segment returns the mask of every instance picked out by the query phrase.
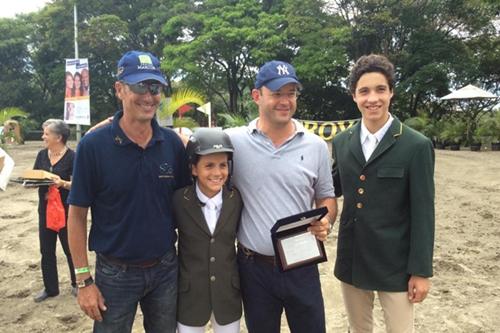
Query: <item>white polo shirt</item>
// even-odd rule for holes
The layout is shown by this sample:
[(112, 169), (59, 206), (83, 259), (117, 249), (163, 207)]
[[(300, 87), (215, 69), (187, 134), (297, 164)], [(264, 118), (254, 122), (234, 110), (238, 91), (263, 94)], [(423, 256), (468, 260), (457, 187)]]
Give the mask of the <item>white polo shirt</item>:
[(293, 120), (296, 131), (288, 140), (279, 147), (275, 147), (271, 140), (256, 127), (258, 119), (254, 119), (247, 127), (234, 128), (226, 130), (232, 141), (235, 150), (233, 156), (234, 166), (232, 179), (233, 183), (241, 193), (244, 204), (238, 235), (238, 240), (246, 247), (264, 255), (274, 255), (270, 231), (275, 222), (279, 219), (312, 209), (315, 200), (331, 197), (335, 197), (331, 171), (331, 158), (326, 142), (316, 135), (306, 131), (300, 123)]

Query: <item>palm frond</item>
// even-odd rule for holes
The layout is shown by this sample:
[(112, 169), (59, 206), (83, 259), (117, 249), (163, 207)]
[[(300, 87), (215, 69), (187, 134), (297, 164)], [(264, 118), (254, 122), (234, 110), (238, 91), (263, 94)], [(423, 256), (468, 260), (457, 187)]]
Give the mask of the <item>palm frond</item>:
[(163, 98), (159, 108), (158, 115), (161, 120), (165, 118), (172, 115), (178, 108), (186, 104), (192, 104), (203, 105), (205, 102), (204, 96), (200, 93), (192, 89), (188, 88), (184, 88), (177, 91), (172, 94), (171, 98)]
[(21, 109), (16, 107), (8, 107), (1, 110), (0, 111), (0, 125), (3, 125), (6, 121), (15, 117), (24, 117), (24, 118), (28, 117), (28, 114)]
[(174, 129), (175, 128), (180, 128), (184, 127), (186, 128), (193, 129), (200, 126), (199, 125), (194, 119), (193, 119), (189, 117), (185, 117), (181, 118), (175, 118), (173, 122)]
[(220, 113), (216, 116), (223, 118), (224, 120), (224, 128), (236, 127), (243, 126), (247, 124), (258, 116), (258, 113), (251, 113), (245, 116), (240, 115), (238, 114), (224, 113)]

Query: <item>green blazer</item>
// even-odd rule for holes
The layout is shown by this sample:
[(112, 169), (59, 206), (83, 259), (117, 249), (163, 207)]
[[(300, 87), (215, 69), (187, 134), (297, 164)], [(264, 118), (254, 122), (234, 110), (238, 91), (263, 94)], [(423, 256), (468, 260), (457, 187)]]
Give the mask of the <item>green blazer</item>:
[(176, 191), (173, 198), (173, 209), (177, 224), (179, 236), (178, 247), (179, 269), (178, 304), (178, 321), (184, 325), (193, 326), (203, 326), (209, 321), (212, 311), (218, 324), (225, 325), (239, 319), (242, 314), (240, 283), (236, 259), (235, 240), (242, 207), (242, 201), (239, 193), (234, 187), (231, 191), (224, 188), (222, 209), (213, 235), (209, 232), (194, 185)]
[(434, 151), (431, 141), (421, 134), (406, 126), (395, 118), (387, 132), (369, 159), (365, 161), (360, 141), (361, 122), (336, 136), (333, 141), (334, 157), (333, 177), (337, 196), (344, 195), (344, 202), (340, 220), (336, 261), (334, 272), (338, 279), (361, 289), (387, 291), (407, 291), (407, 285), (410, 275), (426, 277), (432, 276), (432, 263), (434, 240)]

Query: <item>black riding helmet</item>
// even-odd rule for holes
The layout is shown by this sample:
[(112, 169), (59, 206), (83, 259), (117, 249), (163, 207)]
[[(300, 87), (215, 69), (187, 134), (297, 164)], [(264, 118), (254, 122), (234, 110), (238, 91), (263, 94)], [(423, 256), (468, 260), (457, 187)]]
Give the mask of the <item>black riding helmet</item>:
[(197, 155), (206, 155), (216, 153), (229, 153), (229, 159), (232, 160), (232, 153), (234, 152), (234, 148), (228, 135), (220, 129), (210, 128), (199, 128), (191, 135), (187, 144), (186, 151), (189, 165), (196, 163)]
[(186, 149), (189, 167), (197, 163), (199, 156), (217, 153), (228, 153), (229, 173), (227, 183), (228, 185), (229, 183), (232, 172), (232, 157), (234, 149), (229, 136), (222, 130), (213, 128), (199, 128), (191, 135), (187, 144)]

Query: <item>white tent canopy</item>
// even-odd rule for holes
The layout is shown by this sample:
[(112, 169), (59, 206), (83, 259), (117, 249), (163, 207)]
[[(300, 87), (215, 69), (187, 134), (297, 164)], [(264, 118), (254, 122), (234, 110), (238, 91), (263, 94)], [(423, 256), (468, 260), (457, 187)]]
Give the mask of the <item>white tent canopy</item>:
[(449, 94), (441, 98), (441, 100), (447, 100), (468, 99), (494, 99), (499, 97), (489, 92), (470, 84)]

